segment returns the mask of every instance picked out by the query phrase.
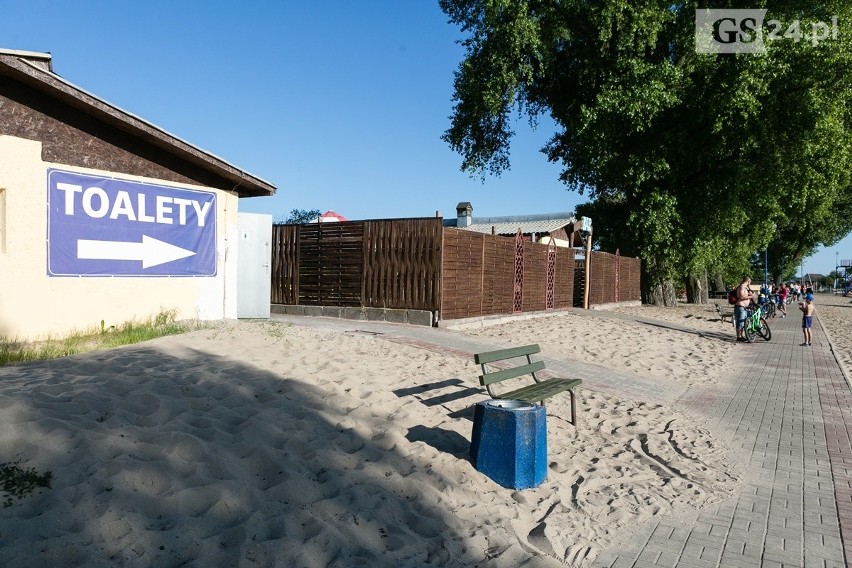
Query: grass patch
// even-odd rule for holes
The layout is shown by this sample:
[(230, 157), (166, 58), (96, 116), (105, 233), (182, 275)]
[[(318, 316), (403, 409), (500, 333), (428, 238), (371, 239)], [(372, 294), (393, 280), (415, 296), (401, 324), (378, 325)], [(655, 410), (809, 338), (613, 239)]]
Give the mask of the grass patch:
[(0, 366), (59, 358), (75, 354), (99, 349), (110, 348), (137, 343), (160, 337), (178, 334), (199, 328), (198, 323), (176, 322), (177, 309), (161, 311), (146, 320), (126, 322), (117, 326), (106, 327), (102, 319), (100, 329), (74, 333), (62, 338), (48, 338), (42, 341), (24, 342), (0, 338)]
[(18, 463), (2, 463), (0, 466), (0, 489), (3, 493), (2, 499), (4, 508), (9, 507), (13, 504), (13, 498), (20, 500), (33, 492), (38, 488), (50, 488), (53, 476), (52, 472), (48, 471), (42, 475), (33, 468), (22, 469)]

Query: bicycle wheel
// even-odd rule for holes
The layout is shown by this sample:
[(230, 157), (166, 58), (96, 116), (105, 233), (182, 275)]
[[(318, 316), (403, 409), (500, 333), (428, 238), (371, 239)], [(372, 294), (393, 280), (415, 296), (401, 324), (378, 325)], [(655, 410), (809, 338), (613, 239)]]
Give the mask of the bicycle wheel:
[(776, 307), (774, 303), (770, 302), (767, 304), (768, 308), (767, 313), (767, 317), (772, 318), (776, 317)]
[(765, 319), (761, 318), (759, 327), (756, 333), (765, 340), (767, 341), (771, 340), (771, 331)]
[(745, 337), (748, 342), (752, 343), (756, 340), (756, 335), (753, 322), (751, 316), (745, 321), (744, 332)]

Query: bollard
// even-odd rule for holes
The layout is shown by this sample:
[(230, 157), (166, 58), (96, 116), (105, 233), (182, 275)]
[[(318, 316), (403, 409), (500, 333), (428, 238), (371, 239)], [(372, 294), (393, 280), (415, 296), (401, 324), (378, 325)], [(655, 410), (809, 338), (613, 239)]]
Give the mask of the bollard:
[(511, 400), (491, 400), (476, 403), (470, 453), (476, 469), (504, 487), (516, 489), (523, 489), (538, 486), (545, 480), (547, 472), (547, 451), (546, 412), (544, 407), (521, 401)]

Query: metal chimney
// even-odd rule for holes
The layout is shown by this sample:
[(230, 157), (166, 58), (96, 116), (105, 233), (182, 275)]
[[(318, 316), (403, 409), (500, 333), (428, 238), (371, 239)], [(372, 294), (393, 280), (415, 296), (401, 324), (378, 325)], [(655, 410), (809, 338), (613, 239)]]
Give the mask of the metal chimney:
[(457, 206), (457, 227), (461, 228), (470, 226), (472, 223), (472, 215), (473, 209), (470, 202), (460, 202)]

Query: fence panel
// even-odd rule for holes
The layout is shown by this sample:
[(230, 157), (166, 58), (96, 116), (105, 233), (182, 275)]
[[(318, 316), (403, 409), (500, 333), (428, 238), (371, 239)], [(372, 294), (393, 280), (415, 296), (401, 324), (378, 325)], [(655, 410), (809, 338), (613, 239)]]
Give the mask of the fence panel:
[(484, 247), (482, 281), (483, 294), (481, 315), (507, 314), (512, 313), (512, 302), (514, 279), (514, 258), (515, 252), (514, 239), (489, 235), (483, 235)]
[(589, 305), (597, 305), (615, 302), (615, 258), (612, 254), (595, 251), (591, 252), (589, 284)]
[(641, 275), (641, 262), (639, 258), (625, 257), (622, 256), (620, 260), (620, 297), (621, 301), (641, 301), (641, 285), (640, 281)]
[(273, 225), (273, 229), (271, 259), (272, 271), (271, 302), (279, 304), (296, 304), (298, 300), (298, 264), (299, 260), (298, 251), (298, 225)]
[(442, 225), (440, 219), (409, 219), (411, 220), (364, 221), (364, 237), (363, 306), (436, 311), (439, 307)]
[(526, 243), (524, 259), (524, 275), (523, 306), (522, 311), (526, 312), (533, 311), (542, 311), (546, 309), (547, 267), (547, 246), (537, 243)]
[(485, 235), (468, 231), (453, 229), (445, 229), (443, 241), (441, 298), (441, 319), (457, 319), (482, 315), (483, 255), (483, 243)]
[(298, 304), (303, 305), (361, 306), (363, 258), (363, 244), (364, 224), (360, 222), (306, 224), (299, 227), (299, 257)]
[[(489, 235), (454, 229), (444, 229), (442, 273), (441, 319), (447, 320), (501, 314), (510, 314), (514, 312), (515, 249), (515, 238)], [(521, 312), (542, 311), (547, 308), (547, 246), (537, 243), (525, 242), (523, 264), (523, 283), (521, 299)], [(574, 280), (574, 252), (570, 249), (557, 248), (554, 275), (554, 308), (566, 308), (573, 306)]]
[(593, 250), (591, 258), (591, 275), (589, 285), (590, 289), (589, 300), (590, 305), (598, 305), (616, 302), (637, 301), (641, 300), (640, 279), (641, 261), (637, 258), (627, 257)]
[(554, 308), (569, 308), (573, 306), (574, 272), (574, 250), (567, 248), (558, 248), (556, 252), (556, 280), (554, 294)]

